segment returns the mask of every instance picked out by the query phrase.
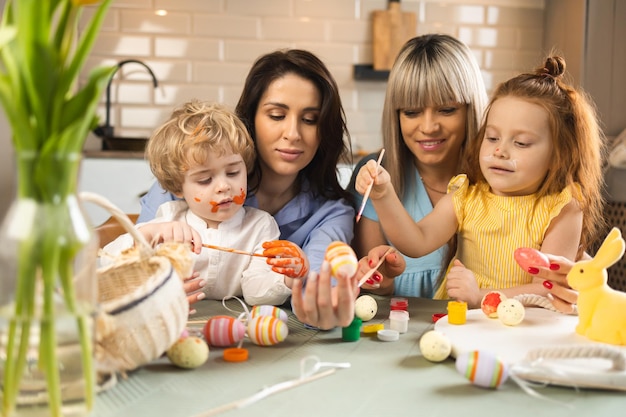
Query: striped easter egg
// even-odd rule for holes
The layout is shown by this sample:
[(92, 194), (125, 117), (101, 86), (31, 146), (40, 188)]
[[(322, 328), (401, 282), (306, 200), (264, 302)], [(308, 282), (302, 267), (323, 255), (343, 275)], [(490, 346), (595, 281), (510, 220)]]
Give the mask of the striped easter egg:
[(330, 243), (325, 252), (325, 260), (329, 262), (332, 275), (337, 278), (343, 277), (348, 278), (352, 277), (356, 272), (358, 267), (358, 260), (354, 251), (348, 244), (339, 241), (335, 241)]
[(284, 323), (288, 323), (288, 314), (283, 310), (275, 306), (267, 305), (257, 305), (252, 308), (250, 312), (251, 319), (259, 316), (270, 316), (275, 317), (279, 319)]
[(277, 344), (285, 340), (288, 334), (288, 326), (278, 318), (270, 316), (258, 316), (252, 319), (251, 319), (247, 326), (248, 336), (253, 343), (262, 346), (268, 346)]
[(222, 315), (210, 317), (204, 327), (204, 333), (207, 344), (217, 347), (223, 347), (235, 345), (245, 338), (245, 324), (233, 317)]
[(456, 368), (459, 373), (464, 376), (474, 384), (486, 388), (497, 388), (506, 381), (508, 374), (508, 369), (503, 362), (492, 353), (487, 351), (466, 351), (457, 355), (456, 364)]

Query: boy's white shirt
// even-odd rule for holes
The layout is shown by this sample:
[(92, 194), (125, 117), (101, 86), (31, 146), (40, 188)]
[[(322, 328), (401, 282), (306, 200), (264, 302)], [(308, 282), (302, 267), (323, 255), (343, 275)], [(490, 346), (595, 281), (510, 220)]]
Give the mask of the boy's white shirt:
[[(203, 289), (208, 299), (220, 300), (225, 297), (242, 296), (248, 305), (279, 305), (285, 302), (292, 292), (284, 283), (284, 275), (272, 271), (270, 266), (261, 258), (204, 248), (199, 255), (193, 254), (194, 268), (206, 282)], [(271, 215), (261, 210), (249, 207), (243, 207), (230, 219), (221, 223), (216, 229), (208, 228), (203, 220), (190, 211), (185, 201), (181, 200), (164, 203), (159, 207), (155, 219), (148, 223), (154, 223), (174, 221), (183, 221), (199, 232), (204, 243), (250, 252), (263, 253), (262, 243), (279, 239), (280, 233), (277, 223)], [(107, 254), (115, 256), (134, 245), (133, 237), (127, 233), (105, 246), (102, 250)], [(135, 225), (139, 228), (145, 223)], [(107, 260), (102, 258), (103, 263)]]

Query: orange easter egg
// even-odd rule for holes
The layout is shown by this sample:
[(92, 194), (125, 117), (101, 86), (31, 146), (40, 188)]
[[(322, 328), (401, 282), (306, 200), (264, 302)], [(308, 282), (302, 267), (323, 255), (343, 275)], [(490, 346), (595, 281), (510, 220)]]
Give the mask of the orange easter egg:
[(356, 272), (358, 267), (358, 259), (353, 249), (346, 243), (338, 241), (333, 241), (327, 248), (325, 254), (325, 260), (329, 262), (332, 275), (337, 278), (343, 277), (348, 278), (352, 277)]

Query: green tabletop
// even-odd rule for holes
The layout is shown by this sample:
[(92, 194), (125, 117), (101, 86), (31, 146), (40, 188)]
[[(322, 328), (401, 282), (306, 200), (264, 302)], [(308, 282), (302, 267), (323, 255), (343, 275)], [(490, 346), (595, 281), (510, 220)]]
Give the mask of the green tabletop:
[[(243, 408), (229, 410), (214, 415), (290, 417), (323, 416), (359, 417), (378, 416), (520, 416), (622, 416), (626, 408), (626, 394), (622, 392), (551, 387), (534, 388), (545, 398), (536, 398), (525, 393), (511, 378), (497, 390), (486, 389), (473, 385), (457, 372), (452, 357), (441, 363), (431, 363), (421, 356), (418, 339), (424, 332), (433, 328), (432, 314), (447, 311), (445, 302), (423, 299), (409, 298), (410, 319), (407, 332), (394, 342), (383, 342), (372, 336), (361, 335), (359, 341), (342, 342), (342, 330), (321, 331), (306, 328), (289, 312), (289, 334), (286, 340), (275, 346), (258, 346), (246, 339), (242, 347), (249, 349), (249, 360), (233, 364), (223, 360), (223, 349), (211, 347), (208, 361), (198, 369), (184, 370), (175, 367), (164, 357), (129, 374), (127, 379), (119, 379), (115, 386), (99, 394), (96, 403), (94, 417), (148, 416), (153, 417), (194, 417), (258, 393), (264, 388), (299, 378), (302, 358), (314, 356), (323, 362), (350, 363), (350, 368), (340, 369), (330, 375), (269, 396)], [(218, 301), (202, 301), (197, 306), (198, 313), (191, 319), (200, 320), (219, 314), (235, 316)], [(375, 318), (364, 324), (382, 323), (389, 327), (390, 298), (377, 297), (378, 311)], [(242, 306), (230, 299), (225, 305), (236, 311), (242, 311)]]

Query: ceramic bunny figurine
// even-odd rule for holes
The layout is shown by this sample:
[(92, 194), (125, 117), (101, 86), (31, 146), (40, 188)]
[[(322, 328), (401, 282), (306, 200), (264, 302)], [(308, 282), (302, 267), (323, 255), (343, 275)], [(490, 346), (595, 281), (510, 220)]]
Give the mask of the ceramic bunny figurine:
[(571, 287), (579, 292), (578, 303), (579, 323), (576, 328), (576, 332), (590, 339), (614, 345), (626, 345), (626, 293), (614, 290), (608, 286), (607, 281), (608, 275), (606, 270), (623, 256), (625, 249), (625, 243), (618, 228), (613, 228), (605, 239), (595, 256), (590, 260), (584, 260), (576, 262), (567, 276), (568, 283)]

